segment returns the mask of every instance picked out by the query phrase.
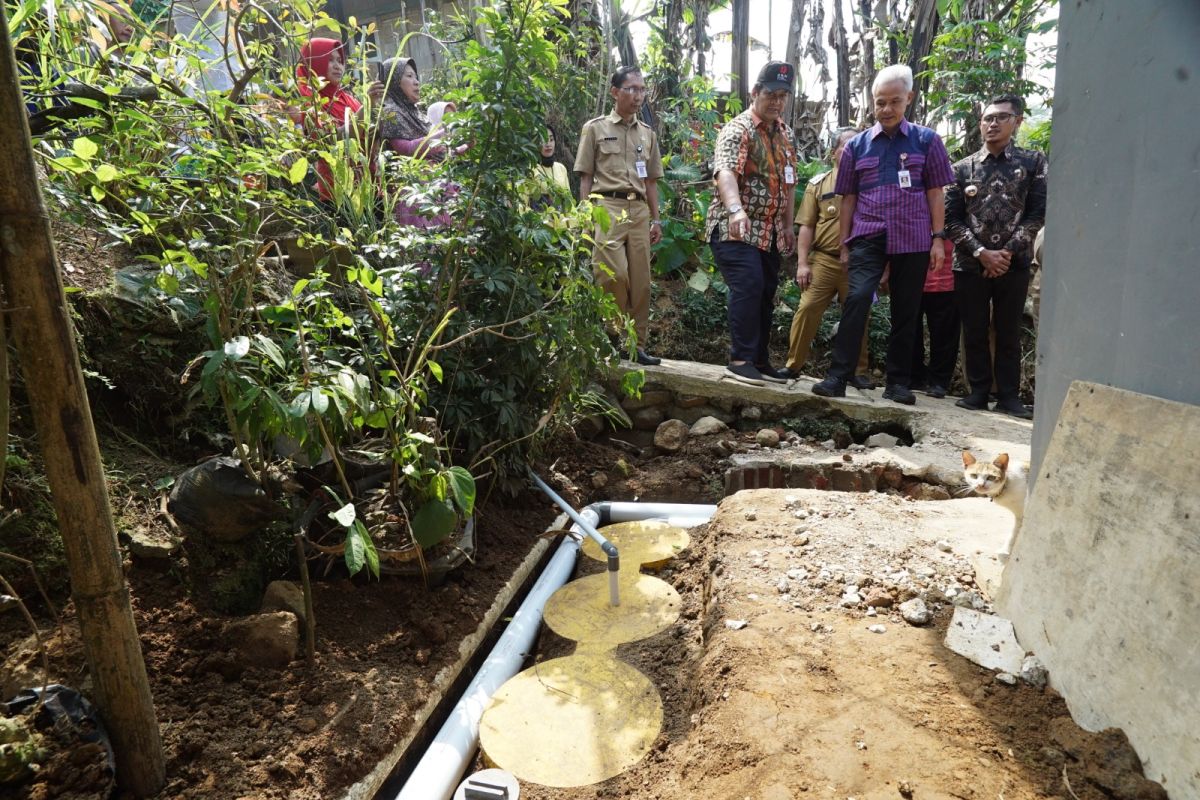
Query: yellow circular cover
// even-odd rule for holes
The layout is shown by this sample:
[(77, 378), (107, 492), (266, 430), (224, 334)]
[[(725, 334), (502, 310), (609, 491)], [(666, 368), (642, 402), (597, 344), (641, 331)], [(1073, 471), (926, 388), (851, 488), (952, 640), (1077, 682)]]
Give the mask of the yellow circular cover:
[[(652, 570), (661, 569), (677, 554), (690, 544), (690, 538), (685, 529), (672, 526), (661, 520), (643, 520), (611, 524), (598, 530), (618, 548), (622, 571), (628, 567), (631, 571), (643, 566)], [(606, 561), (606, 556), (595, 541), (589, 537), (584, 540), (582, 547), (584, 553), (595, 560)]]
[(650, 575), (619, 573), (619, 606), (614, 607), (609, 604), (609, 578), (606, 572), (576, 579), (557, 590), (545, 604), (544, 618), (549, 627), (561, 636), (583, 643), (604, 643), (612, 646), (649, 637), (667, 628), (678, 619), (682, 602), (677, 591), (663, 580)]
[(605, 780), (631, 767), (649, 751), (661, 728), (663, 717), (661, 697), (648, 677), (614, 658), (612, 653), (576, 654), (543, 662), (514, 676), (496, 692), (480, 721), (480, 741), (486, 760), (516, 775), (521, 780), (554, 787), (582, 786)]

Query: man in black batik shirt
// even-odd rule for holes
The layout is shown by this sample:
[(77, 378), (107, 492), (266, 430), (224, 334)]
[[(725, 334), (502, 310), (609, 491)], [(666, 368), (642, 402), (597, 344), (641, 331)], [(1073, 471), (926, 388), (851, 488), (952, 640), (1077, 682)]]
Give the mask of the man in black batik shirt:
[[(995, 98), (985, 110), (980, 123), (985, 146), (954, 165), (955, 181), (947, 189), (945, 228), (955, 247), (954, 265), (956, 294), (963, 326), (969, 394), (956, 404), (971, 410), (985, 410), (994, 378), (998, 400), (994, 410), (1029, 420), (1033, 415), (1020, 400), (1020, 325), (1030, 277), (1033, 243), (1045, 217), (1047, 161), (1042, 153), (1017, 147), (1011, 142), (1023, 118), (1024, 100), (1011, 94)], [(989, 346), (989, 327), (995, 325), (994, 365)]]

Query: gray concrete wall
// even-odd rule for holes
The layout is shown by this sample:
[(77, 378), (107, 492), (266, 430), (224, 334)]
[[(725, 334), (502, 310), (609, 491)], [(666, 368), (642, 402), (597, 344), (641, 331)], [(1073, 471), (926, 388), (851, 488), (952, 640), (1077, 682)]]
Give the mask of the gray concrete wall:
[(1082, 381), (1072, 385), (1048, 449), (996, 602), (999, 613), (1013, 621), (1022, 648), (1033, 650), (1048, 667), (1052, 684), (1063, 696), (1076, 722), (1086, 729), (1123, 728), (1143, 763), (1146, 776), (1163, 784), (1173, 800), (1200, 800), (1200, 490), (1200, 406), (1173, 402)]
[[(1078, 723), (1088, 728), (1120, 727), (1127, 732), (1150, 778), (1163, 781), (1173, 800), (1200, 800), (1200, 417), (1200, 82), (1200, 0), (1065, 0), (1059, 5), (1060, 25), (1037, 373), (1037, 409), (1032, 442), (1034, 488), (998, 601), (998, 610), (1013, 620), (1022, 644), (1042, 656)], [(1101, 385), (1071, 390), (1074, 379)]]
[(1032, 445), (1035, 466), (1042, 460), (1070, 381), (1082, 379), (1183, 402), (1200, 405), (1200, 0), (1073, 0), (1061, 3), (1043, 285), (1037, 371), (1037, 414)]

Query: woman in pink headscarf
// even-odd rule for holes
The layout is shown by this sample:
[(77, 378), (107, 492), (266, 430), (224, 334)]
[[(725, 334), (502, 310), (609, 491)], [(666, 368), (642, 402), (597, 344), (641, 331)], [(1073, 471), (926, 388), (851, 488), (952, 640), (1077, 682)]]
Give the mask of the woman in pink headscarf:
[[(367, 108), (379, 108), (385, 92), (383, 84), (377, 81), (368, 86), (369, 106), (365, 106), (348, 90), (342, 87), (341, 82), (346, 70), (345, 49), (340, 41), (323, 38), (314, 38), (301, 47), (301, 61), (296, 70), (299, 93), (313, 104), (316, 113), (301, 115), (305, 127), (315, 136), (332, 121), (340, 135), (347, 135), (356, 130), (363, 131), (367, 129)], [(328, 201), (332, 199), (333, 176), (328, 164), (322, 159), (317, 159), (316, 168), (319, 178), (316, 187), (321, 199)], [(374, 159), (370, 157), (366, 160), (374, 173)]]

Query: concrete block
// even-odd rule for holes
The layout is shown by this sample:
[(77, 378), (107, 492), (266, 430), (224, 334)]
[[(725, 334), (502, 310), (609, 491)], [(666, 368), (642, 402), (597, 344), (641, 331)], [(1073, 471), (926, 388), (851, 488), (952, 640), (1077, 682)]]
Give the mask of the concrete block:
[(981, 613), (969, 608), (957, 607), (947, 631), (944, 643), (947, 648), (986, 668), (1011, 673), (1020, 673), (1025, 652), (1018, 643), (1012, 622), (1003, 618)]
[(1200, 798), (1200, 730), (1196, 692), (1200, 686), (1200, 467), (1200, 407), (1076, 380), (1068, 391), (1027, 503), (1023, 523), (996, 599), (997, 610), (1014, 621), (1020, 641), (1046, 664), (1052, 685), (1063, 695), (1076, 722), (1087, 730), (1121, 727), (1142, 760), (1147, 777), (1162, 783), (1174, 798)]

